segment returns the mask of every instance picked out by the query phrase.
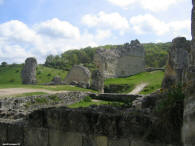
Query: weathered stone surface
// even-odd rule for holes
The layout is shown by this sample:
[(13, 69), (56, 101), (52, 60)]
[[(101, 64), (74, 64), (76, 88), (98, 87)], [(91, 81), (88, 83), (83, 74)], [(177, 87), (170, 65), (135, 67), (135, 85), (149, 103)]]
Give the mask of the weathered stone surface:
[(187, 39), (183, 37), (179, 37), (172, 40), (172, 46), (170, 50), (169, 51), (169, 57), (164, 79), (162, 85), (163, 88), (170, 88), (170, 87), (179, 83), (183, 83), (184, 81), (185, 71), (186, 71), (188, 67), (189, 57), (190, 46), (190, 42), (186, 40)]
[(129, 140), (127, 138), (125, 139), (109, 139), (109, 142), (108, 146), (130, 146)]
[[(71, 109), (64, 107), (56, 107), (40, 109), (36, 110), (28, 115), (22, 120), (24, 131), (22, 132), (22, 128), (13, 130), (12, 135), (17, 134), (17, 138), (23, 137), (24, 145), (27, 146), (35, 146), (39, 145), (46, 146), (54, 146), (58, 145), (67, 146), (133, 146), (172, 146), (167, 144), (166, 137), (169, 137), (169, 135), (162, 135), (165, 137), (161, 137), (162, 134), (155, 125), (155, 117), (152, 117), (151, 114), (141, 110), (139, 111), (135, 110), (131, 108), (115, 107), (107, 106), (94, 106), (86, 108)], [(1, 133), (7, 140), (8, 138), (6, 130), (4, 133), (5, 134)], [(150, 134), (154, 135), (156, 139), (151, 139)], [(12, 126), (14, 127), (14, 122), (11, 122)], [(7, 128), (10, 124), (5, 125)], [(176, 146), (180, 146), (179, 144)]]
[(41, 127), (39, 128), (28, 127), (30, 128), (25, 128), (24, 137), (24, 146), (48, 146), (48, 141), (49, 143), (48, 136), (48, 129), (45, 129)]
[(8, 124), (8, 129), (7, 133), (8, 131), (7, 136), (8, 134), (7, 141), (9, 143), (17, 143), (21, 145), (23, 145), (24, 135), (23, 136), (24, 132), (24, 128), (23, 125), (15, 124), (12, 125), (11, 123), (9, 126)]
[(27, 58), (24, 65), (22, 72), (22, 83), (25, 84), (35, 84), (36, 82), (36, 72), (37, 62), (35, 58)]
[(192, 47), (190, 53), (190, 57), (189, 66), (187, 70), (186, 76), (187, 84), (186, 94), (187, 98), (185, 99), (184, 108), (184, 116), (182, 134), (184, 146), (194, 146), (195, 144), (195, 121), (194, 123), (195, 117), (195, 79), (195, 0), (192, 0), (193, 4), (192, 15), (192, 30)]
[(147, 67), (149, 68), (145, 68), (146, 73), (147, 72), (158, 71), (165, 71), (165, 68), (159, 68)]
[(84, 88), (88, 88), (90, 86), (90, 82), (91, 74), (88, 68), (85, 67), (81, 65), (75, 65), (68, 74), (66, 78), (65, 79), (65, 84), (70, 84), (74, 82), (78, 84), (77, 85), (82, 87)]
[(82, 138), (81, 134), (77, 133), (73, 133), (69, 132), (65, 133), (65, 132), (54, 130), (50, 130), (49, 133), (49, 144), (52, 146), (83, 146), (82, 143)]
[(7, 142), (7, 131), (8, 125), (4, 123), (0, 123), (0, 145), (1, 145), (6, 142)]
[(96, 144), (98, 146), (108, 146), (108, 138), (105, 136), (98, 136), (95, 138)]
[[(27, 114), (33, 110), (39, 108), (47, 107), (50, 106), (63, 105), (67, 105), (75, 103), (81, 101), (85, 97), (89, 95), (89, 93), (81, 92), (63, 92), (65, 93), (60, 93), (51, 95), (47, 95), (31, 96), (26, 97), (10, 98), (11, 97), (5, 98), (1, 98), (0, 101), (1, 106), (0, 109), (1, 110), (0, 114), (0, 118), (7, 119), (13, 119), (24, 118), (26, 114)], [(42, 98), (42, 101), (46, 101), (43, 103), (36, 102), (40, 100), (41, 100)], [(36, 121), (38, 122), (38, 118)]]
[(122, 93), (128, 90), (130, 87), (128, 84), (117, 84), (119, 85), (115, 84), (111, 84), (109, 85), (105, 85), (104, 88), (105, 93)]
[(144, 59), (145, 55), (144, 48), (140, 43), (138, 40), (135, 40), (130, 43), (131, 44), (128, 43), (123, 46), (125, 47), (119, 46), (115, 47), (117, 48), (105, 49), (99, 49), (97, 50), (94, 58), (94, 62), (98, 68), (104, 75), (105, 78), (124, 77), (125, 77), (139, 73), (144, 71), (144, 66), (145, 64)]
[(110, 93), (106, 93), (102, 94), (90, 94), (90, 97), (94, 99), (100, 100), (111, 101), (126, 102), (131, 102), (137, 98), (142, 97), (142, 95), (130, 95), (126, 94)]
[(104, 91), (104, 77), (102, 73), (98, 70), (94, 70), (96, 71), (93, 71), (92, 76), (92, 81), (91, 88), (100, 92), (101, 93), (105, 92)]

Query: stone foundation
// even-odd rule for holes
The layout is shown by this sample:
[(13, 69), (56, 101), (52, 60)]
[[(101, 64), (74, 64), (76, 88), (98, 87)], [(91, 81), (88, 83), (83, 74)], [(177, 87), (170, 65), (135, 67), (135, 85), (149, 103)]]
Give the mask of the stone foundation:
[[(157, 139), (151, 140), (147, 137), (149, 137), (150, 130), (153, 125), (153, 120), (151, 116), (143, 112), (139, 111), (133, 111), (130, 109), (125, 109), (119, 108), (117, 109), (109, 107), (95, 107), (75, 109), (69, 109), (65, 107), (55, 107), (42, 109), (37, 110), (26, 116), (26, 118), (20, 121), (16, 121), (12, 120), (8, 122), (1, 120), (0, 125), (0, 144), (5, 143), (18, 143), (22, 146), (173, 146), (173, 145), (162, 142)], [(160, 130), (156, 135), (161, 134)]]

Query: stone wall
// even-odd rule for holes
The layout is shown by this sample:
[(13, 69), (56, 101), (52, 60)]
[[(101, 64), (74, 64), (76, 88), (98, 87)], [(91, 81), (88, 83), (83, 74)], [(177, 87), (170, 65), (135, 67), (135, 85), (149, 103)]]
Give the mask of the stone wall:
[[(153, 126), (154, 119), (148, 114), (140, 111), (135, 111), (130, 109), (126, 109), (106, 107), (94, 107), (75, 109), (69, 109), (65, 107), (54, 107), (50, 108), (41, 109), (37, 110), (28, 115), (24, 120), (20, 120), (1, 121), (0, 124), (0, 143), (18, 143), (22, 146), (175, 146), (171, 144), (168, 144), (164, 141), (160, 141), (157, 139), (151, 140), (149, 135)], [(156, 129), (153, 131), (157, 130), (155, 136), (159, 136), (161, 132)]]
[(105, 78), (124, 77), (125, 77), (139, 73), (144, 71), (144, 68), (145, 64), (144, 59), (145, 55), (144, 48), (137, 39), (136, 41), (131, 41), (130, 45), (129, 43), (128, 43), (123, 46), (118, 46), (114, 48), (108, 49), (99, 49), (97, 50), (94, 58), (94, 62), (98, 68), (104, 75)]
[(63, 93), (54, 94), (46, 95), (29, 96), (25, 97), (15, 97), (1, 98), (0, 101), (0, 118), (7, 119), (15, 119), (24, 117), (25, 115), (29, 113), (33, 110), (45, 107), (50, 107), (62, 105), (67, 105), (75, 103), (81, 101), (85, 97), (89, 95), (89, 93), (85, 92), (65, 92)]
[(91, 73), (90, 73), (89, 69), (81, 65), (75, 65), (69, 72), (66, 78), (65, 79), (65, 84), (72, 84), (77, 85), (81, 87), (86, 88), (90, 86)]
[(192, 0), (193, 4), (192, 15), (192, 47), (190, 53), (190, 60), (186, 78), (187, 83), (187, 87), (186, 92), (187, 98), (185, 99), (184, 110), (184, 115), (183, 130), (183, 134), (182, 132), (184, 146), (194, 146), (195, 144), (195, 121), (194, 123), (195, 117), (195, 79), (195, 0)]

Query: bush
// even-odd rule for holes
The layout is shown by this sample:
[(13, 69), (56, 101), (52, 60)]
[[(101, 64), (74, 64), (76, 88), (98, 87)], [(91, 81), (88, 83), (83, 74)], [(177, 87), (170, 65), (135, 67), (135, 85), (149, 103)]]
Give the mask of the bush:
[(10, 79), (9, 82), (12, 83), (16, 80), (14, 79)]
[(91, 102), (92, 101), (91, 97), (87, 96), (85, 97), (84, 97), (83, 101), (86, 102)]
[(37, 75), (40, 75), (41, 73), (41, 71), (39, 71), (38, 70)]
[(48, 98), (53, 101), (55, 102), (59, 102), (61, 100), (58, 96), (54, 95), (50, 95)]
[(183, 121), (183, 120), (184, 100), (185, 96), (183, 92), (183, 88), (180, 84), (168, 90), (166, 95), (157, 103), (155, 112), (158, 118), (159, 119), (155, 122), (156, 126), (160, 132), (161, 134), (161, 136), (160, 136), (163, 142), (165, 139), (162, 137), (168, 133), (170, 137), (166, 137), (166, 142), (167, 141), (176, 141), (181, 142), (178, 140), (181, 140), (181, 135), (180, 135), (182, 127)]
[(48, 104), (49, 100), (48, 102), (48, 99), (44, 98), (39, 97), (41, 98), (35, 98), (35, 104)]

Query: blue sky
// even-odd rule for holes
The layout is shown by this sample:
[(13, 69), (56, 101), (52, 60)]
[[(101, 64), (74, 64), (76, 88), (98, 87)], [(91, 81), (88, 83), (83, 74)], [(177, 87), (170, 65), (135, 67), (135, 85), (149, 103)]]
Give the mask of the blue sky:
[(24, 62), (26, 57), (34, 56), (38, 59), (39, 63), (43, 63), (47, 54), (59, 54), (67, 50), (73, 49), (77, 49), (88, 46), (95, 46), (109, 44), (122, 44), (138, 38), (142, 43), (149, 42), (165, 42), (170, 41), (175, 37), (180, 36), (184, 36), (191, 40), (190, 27), (191, 8), (192, 8), (191, 0), (111, 0), (31, 0), (0, 0), (0, 62), (19, 63)]

